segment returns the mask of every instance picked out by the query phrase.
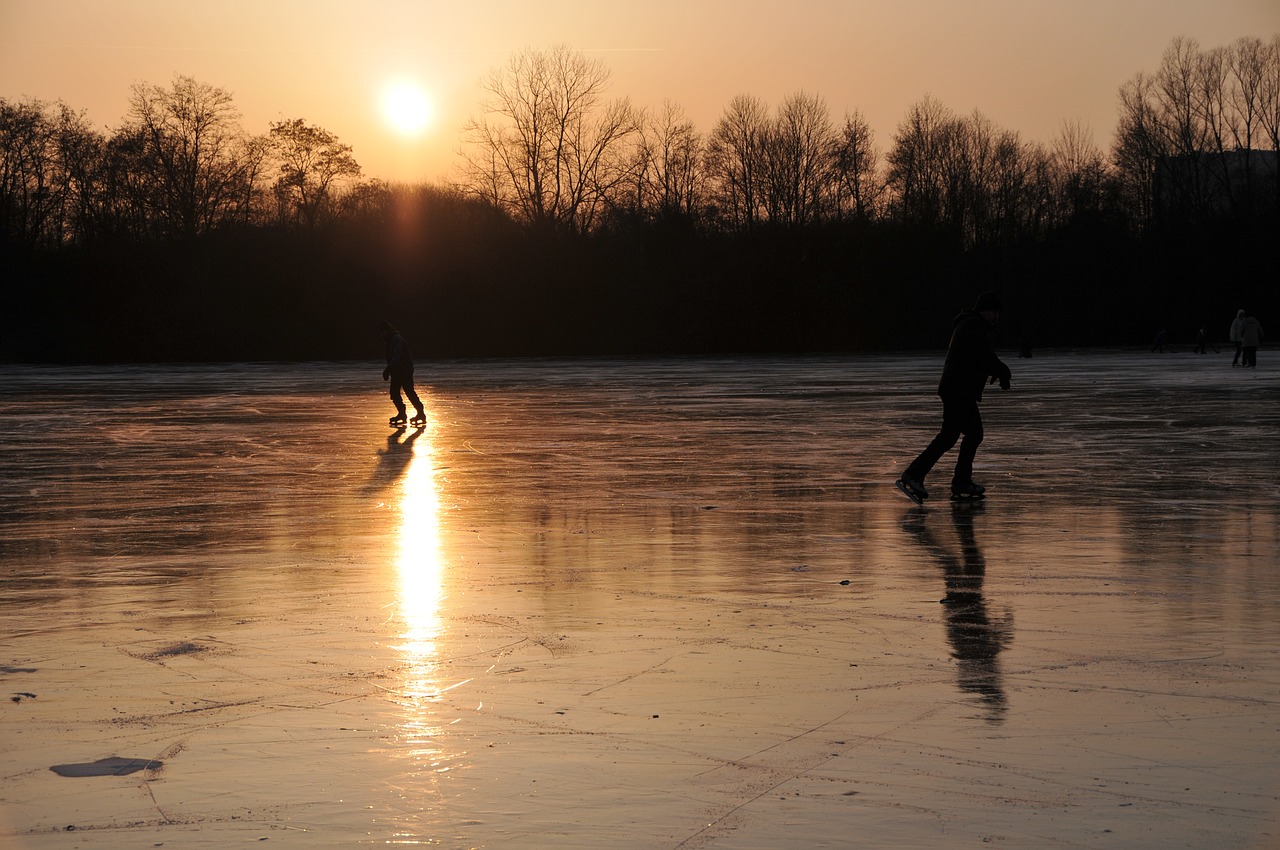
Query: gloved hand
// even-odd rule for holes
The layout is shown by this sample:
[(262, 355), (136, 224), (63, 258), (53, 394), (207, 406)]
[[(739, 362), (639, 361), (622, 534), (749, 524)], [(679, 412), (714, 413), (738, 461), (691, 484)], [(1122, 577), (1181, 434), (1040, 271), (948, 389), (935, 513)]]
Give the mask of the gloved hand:
[(1005, 376), (1000, 379), (1000, 386), (1002, 390), (1007, 390), (1010, 388), (1011, 382), (1010, 376)]
[(389, 381), (390, 373), (389, 368), (384, 370), (382, 374), (383, 381)]

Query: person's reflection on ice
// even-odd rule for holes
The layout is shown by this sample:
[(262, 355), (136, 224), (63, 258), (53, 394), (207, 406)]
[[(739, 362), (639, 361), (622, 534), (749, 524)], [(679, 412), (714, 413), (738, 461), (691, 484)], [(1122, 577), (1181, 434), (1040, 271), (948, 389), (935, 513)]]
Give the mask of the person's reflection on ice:
[(369, 496), (379, 492), (388, 487), (404, 476), (414, 459), (413, 444), (426, 431), (422, 427), (409, 431), (399, 429), (388, 434), (386, 447), (378, 452), (378, 464), (364, 490), (364, 495)]
[(1001, 723), (1008, 708), (999, 662), (999, 654), (1012, 640), (1012, 614), (1007, 612), (997, 616), (991, 613), (983, 594), (985, 562), (974, 533), (974, 518), (982, 509), (982, 503), (964, 503), (952, 507), (952, 519), (959, 545), (959, 555), (940, 544), (927, 523), (924, 511), (920, 510), (903, 526), (943, 569), (946, 593), (942, 600), (947, 637), (957, 664), (958, 685), (963, 692), (973, 694), (985, 709), (988, 723)]

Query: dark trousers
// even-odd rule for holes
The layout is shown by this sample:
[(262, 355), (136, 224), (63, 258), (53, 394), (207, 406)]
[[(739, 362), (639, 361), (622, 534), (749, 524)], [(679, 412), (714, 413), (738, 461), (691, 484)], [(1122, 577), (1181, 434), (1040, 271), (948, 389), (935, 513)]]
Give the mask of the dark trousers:
[(414, 388), (412, 372), (408, 374), (401, 374), (391, 373), (390, 378), (390, 384), (389, 395), (398, 413), (401, 417), (406, 414), (406, 408), (401, 396), (402, 391), (412, 404), (417, 412), (421, 413), (424, 409), (419, 397)]
[(1233, 358), (1233, 366), (1237, 365), (1240, 360), (1242, 353), (1243, 349), (1243, 345), (1242, 341), (1236, 341), (1236, 347), (1235, 354)]
[(934, 439), (906, 470), (905, 476), (923, 482), (929, 472), (942, 456), (963, 436), (952, 480), (953, 484), (963, 485), (971, 483), (974, 458), (984, 435), (978, 401), (943, 398), (943, 426)]
[(1257, 363), (1257, 346), (1242, 346), (1242, 366), (1247, 367), (1256, 367)]

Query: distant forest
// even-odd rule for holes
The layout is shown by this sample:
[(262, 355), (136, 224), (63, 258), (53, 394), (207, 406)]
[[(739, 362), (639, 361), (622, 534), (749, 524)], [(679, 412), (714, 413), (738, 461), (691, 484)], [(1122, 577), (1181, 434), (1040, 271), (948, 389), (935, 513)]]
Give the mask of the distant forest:
[(0, 361), (61, 362), (359, 359), (379, 356), (378, 319), (400, 325), (420, 358), (834, 352), (935, 349), (945, 345), (953, 316), (989, 288), (1005, 298), (1002, 347), (1147, 346), (1160, 328), (1174, 345), (1190, 345), (1201, 326), (1219, 344), (1241, 306), (1280, 328), (1276, 237), (1280, 206), (1280, 35), (1206, 50), (1187, 38), (1174, 40), (1157, 68), (1120, 87), (1114, 144), (1104, 152), (1086, 128), (1067, 123), (1049, 143), (1025, 140), (978, 113), (959, 115), (929, 96), (912, 105), (883, 147), (858, 111), (834, 119), (821, 97), (799, 92), (772, 108), (749, 94), (735, 97), (708, 133), (693, 126), (675, 103), (650, 112), (607, 97), (608, 68), (564, 47), (520, 53), (484, 81), (481, 116), (463, 129), (463, 166), (457, 183), (408, 186), (365, 179), (352, 149), (326, 130), (297, 119), (275, 122), (264, 136), (246, 133), (229, 92), (182, 75), (167, 86), (135, 84), (123, 126), (104, 134), (64, 102), (0, 101), (0, 275), (7, 295), (0, 316)]

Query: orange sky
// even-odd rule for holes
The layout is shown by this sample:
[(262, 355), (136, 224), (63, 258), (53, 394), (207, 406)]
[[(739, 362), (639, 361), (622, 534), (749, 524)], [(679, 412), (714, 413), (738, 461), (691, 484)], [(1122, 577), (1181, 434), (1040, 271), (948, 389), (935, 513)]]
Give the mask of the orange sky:
[[(847, 110), (862, 110), (884, 149), (909, 106), (928, 93), (960, 114), (979, 109), (999, 125), (1047, 142), (1066, 119), (1088, 125), (1102, 146), (1110, 142), (1118, 87), (1140, 70), (1154, 70), (1174, 36), (1191, 36), (1204, 47), (1224, 45), (1244, 35), (1269, 39), (1280, 30), (1280, 0), (788, 0), (656, 0), (627, 4), (605, 0), (488, 1), (446, 4), (432, 0), (205, 0), (0, 0), (0, 97), (62, 99), (105, 129), (122, 122), (133, 82), (167, 85), (179, 73), (232, 91), (246, 130), (263, 134), (271, 121), (298, 118), (330, 130), (352, 147), (367, 176), (399, 181), (441, 181), (453, 176), (461, 126), (479, 109), (479, 80), (518, 51), (563, 43), (604, 60), (613, 73), (611, 94), (654, 109), (666, 99), (679, 103), (701, 131), (709, 131), (734, 94), (752, 94), (772, 105), (800, 90), (823, 96), (837, 124)], [(380, 112), (381, 89), (397, 77), (415, 80), (433, 102), (434, 120), (416, 137), (396, 133)]]

